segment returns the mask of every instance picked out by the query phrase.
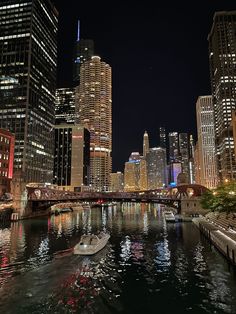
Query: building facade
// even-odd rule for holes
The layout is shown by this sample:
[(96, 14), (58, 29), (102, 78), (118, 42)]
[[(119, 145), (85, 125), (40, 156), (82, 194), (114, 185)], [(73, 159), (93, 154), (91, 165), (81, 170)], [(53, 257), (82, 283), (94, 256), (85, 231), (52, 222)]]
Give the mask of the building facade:
[(167, 185), (167, 172), (166, 155), (166, 151), (164, 148), (158, 147), (154, 147), (156, 148), (151, 148), (149, 152), (146, 157), (147, 165), (148, 188), (150, 190), (155, 189), (162, 188)]
[(140, 160), (129, 160), (129, 161), (125, 163), (124, 178), (124, 191), (129, 192), (137, 191), (141, 188), (139, 188), (140, 172)]
[(220, 181), (228, 180), (236, 179), (236, 168), (234, 147), (233, 136), (233, 132), (231, 123), (232, 117), (232, 113), (236, 107), (236, 73), (235, 69), (236, 55), (236, 11), (229, 12), (216, 12), (214, 16), (212, 28), (208, 36), (209, 46), (209, 58), (211, 81), (213, 101), (215, 136), (217, 163)]
[(165, 127), (160, 127), (159, 130), (159, 137), (160, 147), (165, 148), (167, 148), (167, 144), (166, 133)]
[(15, 139), (13, 134), (6, 130), (2, 129), (0, 129), (0, 196), (6, 192), (10, 192), (10, 184), (13, 177), (13, 172), (14, 152), (14, 147)]
[(179, 133), (179, 150), (180, 158), (182, 165), (182, 172), (185, 173), (188, 179), (188, 181), (190, 181), (189, 178), (189, 141), (188, 134), (186, 133)]
[(143, 157), (145, 158), (147, 154), (149, 151), (149, 137), (147, 131), (145, 131), (143, 138)]
[(55, 99), (55, 125), (64, 124), (74, 124), (76, 120), (75, 111), (75, 88), (58, 88), (57, 90), (56, 88)]
[(78, 118), (79, 124), (85, 126), (90, 132), (90, 178), (92, 186), (96, 191), (109, 191), (109, 182), (112, 165), (112, 159), (111, 155), (112, 147), (112, 92), (111, 67), (100, 59), (102, 58), (94, 55), (90, 61), (86, 61), (82, 64), (80, 74), (80, 84), (77, 89), (78, 97), (76, 97), (76, 104), (78, 112)]
[(58, 14), (50, 0), (30, 0), (26, 1), (16, 0), (2, 0), (0, 3), (0, 34), (0, 127), (6, 129), (15, 134), (15, 145), (14, 168), (25, 173), (26, 182), (52, 182), (53, 174), (54, 131), (53, 130), (55, 113), (54, 110), (54, 104), (56, 81), (57, 51), (57, 40)]
[(199, 96), (196, 105), (197, 127), (198, 135), (199, 167), (201, 181), (200, 183), (208, 188), (214, 188), (218, 185), (217, 172), (216, 161), (215, 142), (214, 119), (213, 107), (212, 100), (212, 96)]
[(179, 148), (178, 133), (176, 132), (170, 132), (168, 136), (169, 138), (169, 162), (175, 162), (179, 161)]
[(77, 125), (64, 125), (63, 124), (55, 126), (55, 151), (54, 174), (53, 183), (58, 185), (61, 189), (73, 191), (78, 191), (82, 190), (89, 185), (90, 159), (90, 136), (89, 131), (85, 128), (81, 126)]
[(113, 192), (120, 192), (124, 191), (124, 176), (122, 172), (117, 172), (115, 173), (111, 173), (110, 176), (110, 191)]

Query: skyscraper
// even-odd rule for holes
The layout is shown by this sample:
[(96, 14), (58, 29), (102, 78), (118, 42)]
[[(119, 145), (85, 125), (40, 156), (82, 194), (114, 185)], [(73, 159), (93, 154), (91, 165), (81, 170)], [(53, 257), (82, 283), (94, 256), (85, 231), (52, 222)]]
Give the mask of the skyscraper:
[(166, 137), (166, 132), (165, 127), (160, 127), (159, 130), (159, 135), (160, 147), (165, 148), (167, 148)]
[(78, 21), (77, 37), (75, 45), (74, 54), (73, 73), (73, 80), (76, 86), (79, 85), (80, 79), (80, 68), (82, 64), (86, 61), (90, 60), (91, 58), (94, 54), (94, 41), (90, 39), (81, 39), (80, 36), (80, 21)]
[(217, 177), (216, 161), (215, 148), (215, 143), (214, 120), (212, 100), (212, 96), (199, 96), (196, 105), (197, 124), (198, 138), (198, 148), (199, 176), (201, 181), (196, 183), (202, 184), (208, 188), (215, 188), (218, 182)]
[(167, 174), (166, 153), (166, 149), (160, 147), (156, 147), (154, 148), (150, 148), (150, 150), (146, 157), (147, 163), (148, 188), (149, 189), (153, 189), (162, 188), (167, 185)]
[(63, 124), (74, 124), (76, 119), (75, 114), (75, 88), (58, 88), (57, 90), (56, 88), (55, 103), (55, 123), (56, 125)]
[(179, 150), (178, 133), (176, 132), (170, 132), (169, 135), (169, 162), (174, 162), (179, 161)]
[(186, 174), (188, 179), (189, 177), (189, 143), (188, 134), (186, 133), (179, 133), (179, 149), (180, 157), (182, 165), (182, 172)]
[(124, 189), (124, 176), (122, 172), (117, 172), (115, 173), (111, 173), (110, 176), (111, 180), (110, 178), (110, 191), (115, 192), (122, 192)]
[(26, 1), (18, 0), (0, 1), (0, 64), (0, 127), (6, 129), (15, 134), (15, 149), (14, 168), (24, 172), (27, 182), (51, 182), (53, 175), (53, 164), (54, 134), (53, 130), (54, 120), (54, 102), (56, 82), (57, 50), (57, 36), (58, 14), (50, 0), (30, 0)]
[(149, 152), (149, 139), (147, 131), (145, 131), (143, 138), (143, 157), (145, 158), (147, 153)]
[(86, 61), (81, 65), (80, 80), (80, 84), (77, 89), (78, 95), (76, 104), (78, 112), (78, 118), (79, 124), (83, 125), (89, 129), (90, 133), (90, 167), (91, 183), (94, 189), (98, 191), (107, 191), (109, 188), (109, 181), (112, 165), (112, 159), (111, 155), (112, 147), (112, 96), (111, 67), (106, 63), (101, 61), (101, 58), (94, 55), (90, 61)]
[(54, 173), (53, 183), (64, 189), (73, 191), (76, 190), (82, 190), (84, 186), (88, 186), (89, 175), (90, 153), (90, 135), (88, 130), (78, 125), (61, 124), (55, 126), (55, 150)]
[(208, 37), (209, 45), (209, 57), (211, 81), (213, 101), (214, 121), (215, 129), (217, 162), (220, 180), (231, 179), (236, 179), (236, 166), (234, 148), (233, 135), (231, 122), (232, 118), (232, 111), (234, 111), (236, 107), (236, 75), (235, 71), (236, 53), (236, 11), (232, 11), (230, 12), (216, 12), (214, 16), (213, 25)]

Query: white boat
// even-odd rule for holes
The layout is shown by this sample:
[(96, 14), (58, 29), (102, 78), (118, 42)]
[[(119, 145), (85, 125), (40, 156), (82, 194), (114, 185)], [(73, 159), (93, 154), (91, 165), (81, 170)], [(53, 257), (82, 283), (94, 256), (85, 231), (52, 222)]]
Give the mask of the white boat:
[(175, 222), (175, 216), (172, 211), (168, 210), (165, 210), (164, 213), (164, 217), (167, 223), (168, 222)]
[(104, 248), (108, 241), (110, 237), (111, 236), (107, 233), (102, 232), (97, 235), (82, 235), (82, 236), (79, 242), (74, 248), (74, 254), (85, 255), (91, 255), (95, 254), (99, 251)]

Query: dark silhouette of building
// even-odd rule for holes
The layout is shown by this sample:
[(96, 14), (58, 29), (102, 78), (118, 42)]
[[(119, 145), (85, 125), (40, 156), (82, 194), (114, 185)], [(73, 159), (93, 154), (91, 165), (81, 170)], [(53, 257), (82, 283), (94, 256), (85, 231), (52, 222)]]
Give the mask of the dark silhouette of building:
[(78, 21), (78, 26), (77, 37), (74, 50), (74, 54), (73, 71), (73, 80), (75, 84), (75, 86), (78, 86), (80, 81), (80, 68), (82, 64), (86, 61), (90, 60), (93, 55), (94, 55), (94, 41), (90, 39), (81, 39), (80, 36), (80, 21)]

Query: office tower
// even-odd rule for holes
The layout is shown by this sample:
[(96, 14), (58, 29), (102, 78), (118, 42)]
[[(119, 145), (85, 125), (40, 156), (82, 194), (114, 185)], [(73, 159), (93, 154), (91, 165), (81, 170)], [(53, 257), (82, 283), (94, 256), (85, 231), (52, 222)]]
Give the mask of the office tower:
[(124, 190), (127, 192), (138, 191), (139, 189), (140, 171), (140, 160), (129, 160), (129, 161), (125, 163), (124, 178)]
[(0, 196), (5, 192), (10, 192), (10, 185), (13, 175), (13, 170), (14, 152), (14, 148), (15, 138), (13, 134), (6, 130), (2, 129), (0, 129)]
[(14, 169), (23, 171), (27, 182), (51, 182), (53, 175), (53, 167), (54, 133), (53, 129), (55, 114), (54, 109), (56, 78), (57, 54), (57, 36), (58, 14), (51, 2), (48, 0), (30, 0), (26, 1), (16, 0), (7, 1), (3, 0), (0, 3), (0, 76), (0, 127), (6, 129), (15, 134), (15, 140)]
[(55, 126), (55, 152), (54, 173), (54, 177), (53, 182), (63, 189), (74, 191), (74, 190), (78, 191), (82, 190), (84, 186), (89, 186), (90, 142), (90, 136), (89, 131), (85, 128), (81, 126), (77, 125), (62, 124)]
[(179, 176), (182, 172), (182, 166), (181, 162), (172, 162), (171, 164), (170, 162), (169, 169), (169, 182), (170, 186), (176, 186), (178, 184), (178, 180), (177, 180)]
[(75, 84), (75, 86), (78, 86), (80, 81), (80, 68), (82, 64), (86, 61), (90, 60), (91, 58), (94, 54), (94, 44), (93, 40), (89, 39), (81, 39), (80, 36), (80, 21), (78, 21), (77, 37), (75, 45), (74, 54), (73, 73), (73, 80)]
[(148, 185), (147, 170), (147, 164), (145, 159), (144, 158), (140, 160), (140, 171), (139, 186), (140, 190), (146, 190), (148, 189)]
[(122, 172), (117, 172), (115, 173), (111, 173), (110, 176), (110, 191), (115, 192), (122, 192), (124, 189), (124, 176)]
[(98, 56), (93, 56), (90, 61), (86, 61), (81, 65), (80, 80), (80, 84), (77, 89), (78, 93), (76, 104), (79, 112), (78, 117), (79, 124), (83, 125), (89, 129), (90, 133), (90, 176), (92, 187), (97, 191), (107, 191), (109, 188), (109, 181), (112, 165), (111, 150), (112, 152), (112, 98), (111, 67), (100, 59)]
[(189, 144), (189, 149), (190, 147), (189, 152), (189, 182), (190, 184), (194, 184), (195, 182), (195, 173), (194, 156), (194, 146), (195, 148), (193, 136), (190, 133)]
[(55, 101), (55, 123), (56, 125), (63, 124), (74, 124), (76, 119), (75, 114), (75, 88), (58, 88), (57, 90), (56, 88)]
[(195, 183), (198, 184), (203, 185), (202, 183), (201, 176), (200, 159), (199, 148), (198, 141), (195, 146), (194, 153), (194, 169), (195, 179)]
[(149, 152), (149, 139), (147, 131), (145, 131), (143, 138), (143, 157), (145, 158), (147, 153)]
[(236, 32), (236, 11), (229, 12), (215, 12), (212, 28), (208, 37), (209, 45), (209, 58), (213, 103), (214, 119), (216, 152), (219, 175), (220, 180), (229, 180), (236, 179), (236, 166), (234, 149), (233, 134), (231, 122), (232, 118), (232, 111), (234, 111), (236, 107), (236, 77), (235, 73), (236, 51), (236, 40), (235, 36)]
[(179, 148), (180, 158), (182, 165), (182, 172), (186, 174), (187, 178), (189, 178), (189, 143), (188, 134), (186, 133), (179, 133)]
[(165, 127), (160, 127), (159, 130), (159, 135), (160, 147), (165, 148), (167, 148), (166, 137), (166, 132)]
[(212, 100), (212, 96), (201, 96), (197, 98), (196, 107), (197, 124), (198, 138), (199, 163), (201, 184), (209, 188), (215, 188), (218, 182), (217, 177), (216, 159), (215, 152), (215, 141), (214, 122), (214, 118)]
[(179, 161), (179, 148), (178, 137), (178, 133), (176, 132), (170, 132), (169, 135), (169, 162), (175, 162)]
[(156, 148), (150, 148), (150, 150), (146, 157), (147, 165), (148, 186), (149, 191), (150, 190), (160, 188), (162, 188), (167, 185), (167, 172), (166, 155), (166, 151), (164, 148), (158, 147), (154, 147)]

